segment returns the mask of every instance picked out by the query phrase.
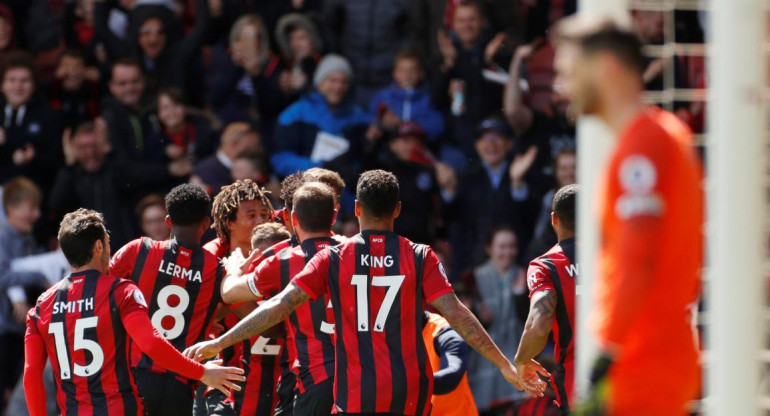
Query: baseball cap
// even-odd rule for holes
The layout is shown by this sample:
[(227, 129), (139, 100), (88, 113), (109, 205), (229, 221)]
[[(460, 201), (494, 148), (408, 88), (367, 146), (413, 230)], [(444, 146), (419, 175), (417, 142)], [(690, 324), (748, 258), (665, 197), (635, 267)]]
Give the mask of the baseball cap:
[(499, 135), (506, 138), (511, 138), (511, 132), (504, 120), (498, 117), (491, 117), (484, 120), (478, 125), (477, 132), (477, 139), (483, 138), (484, 133), (491, 132), (497, 133)]

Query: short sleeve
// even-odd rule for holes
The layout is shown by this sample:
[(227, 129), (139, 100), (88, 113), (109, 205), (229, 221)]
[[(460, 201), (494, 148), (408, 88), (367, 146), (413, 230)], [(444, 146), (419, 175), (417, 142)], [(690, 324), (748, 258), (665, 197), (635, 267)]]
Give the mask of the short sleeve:
[(37, 313), (38, 309), (37, 307), (32, 307), (28, 312), (26, 318), (26, 332), (25, 336), (33, 336), (40, 335), (39, 329), (37, 325), (38, 318), (39, 318)]
[(550, 290), (554, 290), (555, 288), (549, 272), (549, 269), (539, 262), (537, 261), (532, 261), (527, 271), (527, 284), (530, 297), (539, 291)]
[(298, 286), (310, 296), (311, 301), (321, 297), (328, 291), (329, 269), (331, 250), (327, 248), (315, 255), (299, 274), (297, 274), (291, 281)]
[(142, 238), (130, 242), (118, 250), (113, 256), (110, 261), (110, 275), (120, 278), (129, 278), (132, 274), (134, 265), (142, 243)]
[(128, 316), (134, 313), (139, 312), (146, 314), (148, 313), (148, 306), (144, 296), (140, 289), (132, 282), (127, 280), (121, 280), (114, 289), (113, 294), (115, 301), (118, 306), (121, 319), (124, 319)]
[(423, 272), (422, 288), (424, 297), (429, 304), (441, 296), (452, 291), (452, 287), (448, 280), (447, 275), (443, 266), (436, 255), (430, 247), (425, 247), (425, 260)]
[(259, 264), (254, 272), (248, 275), (247, 278), (251, 279), (255, 287), (262, 297), (267, 298), (271, 297), (276, 293), (280, 292), (281, 288), (280, 259), (276, 256), (273, 256), (266, 259)]

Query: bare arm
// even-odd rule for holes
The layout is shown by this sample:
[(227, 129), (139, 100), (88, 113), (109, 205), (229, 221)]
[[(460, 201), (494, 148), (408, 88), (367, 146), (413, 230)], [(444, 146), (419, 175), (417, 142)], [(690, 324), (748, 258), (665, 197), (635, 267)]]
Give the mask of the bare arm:
[(222, 298), (225, 303), (232, 304), (248, 301), (252, 301), (261, 298), (255, 296), (249, 287), (249, 280), (253, 278), (251, 274), (244, 276), (236, 276), (228, 273), (222, 282), (221, 291)]
[(505, 87), (503, 100), (504, 114), (509, 124), (517, 134), (521, 134), (527, 131), (531, 126), (533, 119), (533, 111), (524, 103), (523, 94), (519, 82), (523, 62), (532, 54), (533, 50), (532, 45), (521, 45), (516, 51), (509, 67), (509, 78)]
[(531, 301), (529, 313), (518, 349), (515, 360), (516, 365), (522, 364), (528, 362), (536, 357), (543, 349), (546, 345), (551, 328), (558, 301), (556, 292), (549, 290), (543, 290), (534, 294)]
[(258, 334), (262, 333), (282, 321), (300, 305), (309, 299), (309, 295), (296, 285), (291, 283), (281, 293), (266, 301), (227, 332), (216, 339), (199, 343), (186, 349), (184, 353), (187, 357), (200, 361), (213, 357), (225, 348)]

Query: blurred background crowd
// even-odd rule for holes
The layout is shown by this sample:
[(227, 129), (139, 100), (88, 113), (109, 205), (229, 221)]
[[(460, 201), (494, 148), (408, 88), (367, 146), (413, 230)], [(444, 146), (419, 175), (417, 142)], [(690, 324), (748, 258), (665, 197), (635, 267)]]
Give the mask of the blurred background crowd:
[[(335, 231), (350, 236), (358, 231), (352, 208), (356, 176), (366, 169), (381, 168), (394, 172), (400, 182), (403, 207), (395, 231), (417, 242), (431, 244), (443, 260), (454, 286), (511, 360), (514, 356), (528, 310), (525, 264), (557, 242), (549, 220), (554, 190), (576, 181), (575, 125), (553, 73), (553, 50), (548, 41), (548, 28), (556, 19), (575, 12), (574, 0), (0, 0), (0, 183), (3, 189), (0, 229), (0, 411), (17, 382), (13, 369), (23, 363), (23, 315), (34, 300), (34, 292), (63, 272), (16, 266), (27, 256), (55, 250), (57, 225), (64, 214), (82, 206), (103, 212), (109, 227), (113, 252), (136, 236), (168, 239), (163, 195), (180, 182), (201, 184), (213, 197), (224, 184), (251, 178), (272, 192), (273, 204), (280, 209), (280, 179), (296, 171), (319, 166), (339, 172), (348, 185)], [(704, 88), (704, 59), (677, 55), (670, 59), (650, 58), (644, 77), (649, 91), (664, 90), (663, 71), (673, 71), (676, 88)], [(478, 409), (488, 411), (522, 397), (491, 374), (497, 370), (474, 355), (467, 369)], [(639, 10), (632, 12), (633, 27), (646, 45), (657, 47), (664, 42), (664, 12)], [(676, 12), (677, 41), (697, 43), (704, 40), (697, 13)], [(697, 132), (703, 131), (703, 103), (675, 102), (675, 112)]]

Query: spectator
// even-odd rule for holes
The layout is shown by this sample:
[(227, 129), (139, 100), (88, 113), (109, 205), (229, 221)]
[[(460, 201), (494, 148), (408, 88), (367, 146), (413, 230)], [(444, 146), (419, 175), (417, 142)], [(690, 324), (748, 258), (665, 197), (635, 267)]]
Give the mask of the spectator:
[(313, 82), (318, 91), (303, 96), (300, 100), (293, 104), (280, 115), (275, 134), (275, 152), (271, 157), (271, 162), (276, 173), (283, 177), (300, 170), (322, 166), (340, 172), (347, 183), (355, 183), (355, 179), (350, 180), (357, 172), (356, 160), (361, 154), (370, 117), (349, 99), (348, 94), (353, 73), (350, 65), (346, 59), (337, 55), (326, 55), (319, 64), (314, 76)]
[(247, 154), (240, 155), (233, 163), (233, 166), (231, 170), (231, 175), (234, 181), (250, 179), (256, 182), (261, 186), (267, 185), (268, 179), (266, 164), (263, 159), (259, 154)]
[(55, 74), (55, 84), (49, 94), (50, 105), (62, 114), (65, 128), (74, 129), (83, 122), (91, 121), (98, 115), (99, 105), (98, 87), (99, 73), (97, 69), (87, 67), (85, 58), (80, 51), (73, 49), (67, 49), (60, 55)]
[(454, 253), (466, 253), (452, 257), (455, 263), (451, 266), (455, 273), (459, 273), (483, 260), (485, 254), (483, 249), (486, 236), (496, 227), (503, 225), (514, 227), (519, 237), (519, 243), (525, 246), (526, 239), (521, 237), (522, 221), (526, 204), (515, 201), (509, 173), (512, 166), (508, 156), (513, 145), (510, 132), (504, 122), (498, 118), (490, 118), (481, 123), (475, 144), (478, 159), (458, 178), (454, 171), (443, 165), (439, 165), (437, 175), (445, 205), (444, 210), (444, 218), (451, 222), (450, 237)]
[(155, 192), (165, 192), (174, 182), (191, 174), (192, 164), (188, 159), (180, 159), (168, 163), (160, 140), (147, 115), (141, 110), (140, 103), (144, 90), (144, 80), (140, 66), (136, 61), (126, 59), (117, 61), (113, 66), (109, 87), (111, 95), (102, 99), (102, 116), (106, 122), (114, 162), (121, 168), (140, 173), (148, 182), (137, 190), (136, 201), (147, 194)]
[(431, 244), (436, 236), (436, 229), (440, 222), (440, 197), (433, 166), (432, 159), (427, 153), (424, 144), (426, 135), (417, 123), (405, 122), (400, 125), (396, 134), (389, 140), (386, 151), (381, 155), (376, 167), (388, 170), (396, 176), (400, 185), (401, 212), (395, 222), (395, 232), (417, 243)]
[[(493, 340), (498, 345), (505, 356), (511, 359), (515, 356), (523, 331), (529, 305), (525, 273), (516, 263), (518, 252), (518, 243), (516, 234), (511, 228), (499, 227), (490, 232), (484, 247), (489, 259), (463, 278), (465, 287), (469, 288), (475, 299), (473, 309)], [(481, 413), (490, 412), (498, 407), (508, 407), (516, 399), (523, 398), (525, 394), (516, 390), (494, 374), (495, 368), (486, 362), (479, 354), (471, 353), (468, 365), (468, 378), (475, 401)]]
[(447, 114), (447, 131), (451, 134), (447, 139), (462, 150), (467, 158), (475, 158), (473, 146), (474, 129), (482, 120), (501, 108), (502, 89), (499, 85), (485, 79), (482, 72), (485, 67), (494, 63), (494, 59), (506, 39), (501, 33), (492, 40), (484, 33), (485, 18), (480, 4), (471, 0), (462, 2), (454, 7), (452, 22), (452, 32), (448, 35), (442, 31), (438, 37), (439, 48), (443, 59), (438, 70), (434, 72), (432, 87), (433, 102)]
[(13, 14), (10, 8), (0, 3), (0, 51), (5, 53), (15, 48), (14, 35), (14, 21)]
[(532, 109), (524, 103), (524, 95), (519, 82), (522, 67), (535, 51), (537, 43), (518, 46), (510, 65), (508, 82), (505, 87), (504, 106), (504, 113), (509, 124), (520, 139), (515, 150), (519, 157), (518, 162), (521, 175), (513, 181), (521, 200), (531, 195), (534, 199), (538, 199), (552, 188), (554, 181), (554, 159), (563, 149), (575, 149), (575, 131), (574, 118), (568, 115), (569, 102), (561, 87), (554, 84), (550, 102), (550, 114)]
[(60, 116), (52, 110), (42, 95), (36, 95), (37, 85), (35, 64), (32, 55), (22, 51), (7, 53), (3, 58), (0, 73), (1, 86), (0, 111), (0, 182), (4, 182), (15, 176), (24, 175), (32, 179), (46, 192), (49, 188), (62, 160)]
[(431, 143), (436, 144), (443, 132), (444, 126), (443, 116), (432, 104), (428, 88), (424, 85), (425, 73), (421, 64), (419, 55), (413, 50), (403, 50), (396, 55), (393, 73), (393, 83), (389, 87), (377, 92), (371, 102), (369, 107), (372, 115), (379, 123), (381, 129), (388, 131), (396, 131), (401, 122), (415, 122), (420, 126), (427, 136)]
[(18, 272), (12, 270), (11, 264), (14, 259), (41, 253), (32, 235), (34, 225), (41, 215), (40, 208), (42, 193), (34, 183), (23, 177), (17, 177), (5, 184), (3, 190), (3, 208), (7, 216), (7, 221), (0, 225), (0, 411), (5, 405), (5, 398), (9, 396), (21, 373), (24, 360), (23, 342), (25, 317), (28, 310), (36, 298), (48, 284), (43, 274), (32, 272)]
[(245, 122), (234, 122), (227, 126), (222, 133), (220, 144), (216, 153), (202, 160), (195, 166), (193, 182), (202, 185), (210, 195), (215, 196), (223, 186), (231, 184), (233, 180), (231, 172), (235, 160), (246, 153), (257, 152), (261, 149), (261, 143), (259, 135)]
[(324, 5), (324, 20), (331, 51), (342, 55), (348, 58), (356, 75), (355, 82), (356, 104), (363, 106), (368, 106), (375, 91), (386, 86), (389, 82), (394, 59), (397, 51), (417, 41), (415, 27), (418, 23), (408, 0), (374, 1), (327, 0)]
[(136, 233), (131, 208), (134, 204), (130, 197), (138, 182), (152, 179), (142, 172), (136, 173), (129, 169), (123, 169), (110, 162), (107, 156), (107, 141), (103, 133), (94, 123), (87, 122), (80, 125), (70, 137), (66, 132), (63, 139), (66, 157), (66, 166), (59, 171), (49, 197), (49, 206), (59, 219), (69, 212), (82, 208), (92, 209), (101, 212), (110, 226), (110, 247), (116, 250), (133, 238)]
[(136, 207), (135, 213), (140, 222), (140, 227), (143, 235), (148, 237), (156, 241), (163, 241), (169, 239), (171, 231), (165, 220), (168, 214), (165, 205), (165, 201), (163, 196), (158, 194), (151, 194), (142, 199)]
[(224, 124), (236, 121), (245, 121), (259, 126), (265, 145), (271, 147), (274, 121), (287, 104), (285, 93), (280, 86), (280, 75), (283, 69), (280, 58), (270, 55), (268, 33), (261, 19), (257, 15), (249, 14), (241, 17), (235, 22), (230, 31), (228, 53), (219, 48), (213, 51), (211, 60), (209, 93), (207, 101)]
[(281, 51), (286, 68), (291, 68), (291, 72), (285, 70), (281, 75), (281, 88), (293, 97), (309, 90), (313, 74), (322, 55), (323, 47), (321, 38), (315, 25), (306, 17), (298, 13), (293, 13), (280, 18), (276, 30), (276, 39)]
[(184, 93), (176, 87), (168, 87), (160, 90), (157, 100), (157, 118), (159, 123), (160, 137), (167, 157), (171, 160), (177, 160), (192, 157), (197, 160), (201, 160), (215, 152), (215, 141), (209, 120), (204, 116), (197, 116), (190, 113), (185, 105)]
[(199, 91), (203, 80), (190, 78), (202, 72), (189, 70), (195, 63), (210, 23), (209, 7), (206, 0), (195, 0), (196, 19), (194, 27), (181, 39), (174, 39), (173, 29), (169, 27), (176, 18), (163, 6), (148, 6), (136, 7), (131, 13), (131, 25), (136, 28), (136, 33), (130, 33), (130, 37), (124, 40), (112, 33), (108, 26), (109, 5), (103, 0), (97, 0), (94, 9), (95, 34), (97, 39), (105, 44), (109, 56), (114, 60), (129, 54), (135, 56), (140, 60), (145, 77), (147, 95), (153, 98), (162, 86), (174, 86), (192, 91)]
[(550, 190), (540, 199), (533, 200), (532, 203), (537, 204), (537, 213), (535, 219), (532, 239), (527, 250), (526, 260), (530, 260), (545, 252), (557, 242), (556, 235), (550, 224), (551, 208), (554, 196), (557, 190), (567, 185), (576, 183), (576, 154), (574, 149), (563, 149), (556, 157), (554, 162), (555, 170), (555, 186)]

